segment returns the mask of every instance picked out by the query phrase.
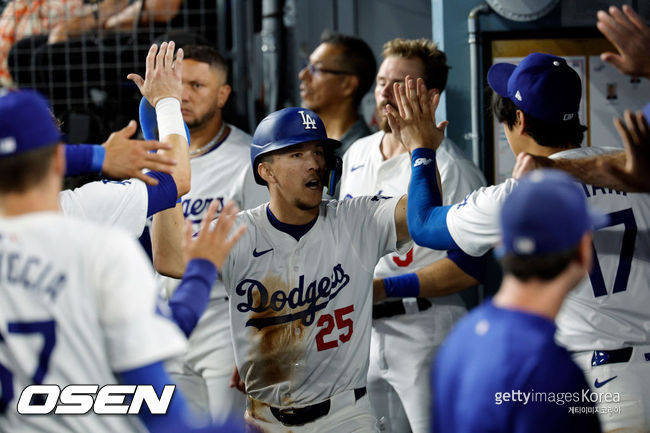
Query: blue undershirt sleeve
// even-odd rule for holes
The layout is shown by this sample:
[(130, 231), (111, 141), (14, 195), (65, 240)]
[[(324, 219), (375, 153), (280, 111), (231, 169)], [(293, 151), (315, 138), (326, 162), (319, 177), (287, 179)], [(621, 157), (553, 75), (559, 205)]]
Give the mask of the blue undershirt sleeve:
[(65, 145), (66, 167), (66, 176), (73, 176), (94, 173), (100, 173), (102, 168), (105, 157), (105, 149), (102, 145), (81, 144), (77, 145)]
[(408, 192), (407, 215), (407, 222), (410, 235), (416, 244), (433, 249), (440, 250), (459, 249), (448, 230), (446, 222), (446, 217), (451, 206), (442, 206), (441, 194), (438, 188), (436, 176), (436, 156), (434, 150), (426, 148), (418, 148), (412, 152), (412, 173)]
[(171, 310), (173, 319), (185, 334), (188, 338), (208, 305), (211, 288), (218, 275), (217, 269), (212, 262), (204, 259), (194, 259), (189, 261), (181, 282), (169, 300), (169, 306)]
[(148, 199), (147, 217), (151, 216), (156, 213), (163, 210), (175, 207), (176, 205), (178, 193), (174, 179), (171, 175), (164, 173), (151, 171), (146, 174), (158, 180), (159, 184), (155, 186), (147, 185)]
[(471, 256), (459, 250), (451, 250), (447, 252), (448, 258), (452, 261), (462, 270), (467, 274), (479, 281), (479, 283), (483, 283), (485, 278), (487, 262), (487, 253), (478, 257)]
[[(218, 425), (212, 425), (201, 427), (196, 427), (197, 422), (192, 422), (191, 415), (184, 396), (177, 386), (166, 414), (162, 415), (152, 415), (146, 404), (142, 405), (139, 415), (139, 418), (150, 432), (163, 433), (240, 433), (244, 432), (244, 426), (240, 419), (229, 419)], [(174, 383), (165, 370), (162, 362), (156, 362), (151, 364), (122, 372), (118, 374), (121, 383), (129, 385), (152, 385), (159, 397), (162, 393), (165, 385), (173, 385)]]

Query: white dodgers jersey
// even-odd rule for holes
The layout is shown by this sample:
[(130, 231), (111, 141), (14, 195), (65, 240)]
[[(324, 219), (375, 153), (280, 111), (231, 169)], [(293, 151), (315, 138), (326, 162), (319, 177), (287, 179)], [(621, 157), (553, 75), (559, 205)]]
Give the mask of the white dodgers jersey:
[[(190, 159), (192, 178), (190, 191), (182, 197), (182, 206), (184, 218), (192, 222), (194, 233), (198, 232), (201, 222), (211, 203), (217, 201), (219, 205), (217, 212), (217, 216), (228, 201), (233, 200), (241, 210), (252, 208), (268, 201), (269, 195), (267, 187), (255, 184), (250, 161), (250, 148), (252, 137), (232, 125), (226, 125), (231, 129), (225, 140), (217, 147), (205, 154)], [(165, 291), (169, 297), (181, 281), (177, 279), (162, 277), (159, 281), (164, 281)], [(226, 292), (219, 277), (212, 288), (211, 298), (226, 297)]]
[[(384, 161), (380, 146), (385, 133), (380, 131), (369, 136), (359, 139), (347, 151), (343, 159), (343, 173), (341, 181), (340, 197), (349, 198), (367, 195), (401, 196), (407, 193), (411, 172), (410, 156), (407, 152)], [(436, 153), (436, 159), (442, 183), (444, 205), (460, 202), (468, 193), (486, 184), (485, 179), (480, 171), (449, 138), (445, 138)], [(375, 278), (383, 278), (415, 271), (440, 259), (446, 257), (446, 252), (433, 250), (419, 246), (415, 246), (402, 256), (393, 254), (383, 257), (379, 262), (375, 270)]]
[(506, 198), (517, 184), (516, 180), (510, 178), (500, 184), (481, 188), (471, 193), (458, 203), (451, 206), (446, 217), (446, 223), (449, 232), (458, 247), (466, 253), (473, 256), (481, 256), (498, 243), (501, 238), (499, 223), (499, 217), (503, 203)]
[(277, 407), (298, 407), (321, 402), (340, 392), (365, 386), (368, 368), (371, 322), (372, 294), (370, 290), (375, 266), (380, 257), (399, 248), (402, 254), (412, 246), (410, 241), (397, 244), (395, 226), (395, 207), (399, 199), (375, 196), (339, 201), (322, 201), (316, 223), (298, 242), (292, 236), (273, 227), (268, 218), (266, 205), (242, 212), (237, 221), (247, 224), (247, 230), (228, 256), (222, 274), (230, 299), (230, 316), (237, 367), (251, 397)]
[[(571, 351), (596, 350), (612, 350), (633, 345), (650, 345), (650, 292), (649, 288), (650, 272), (650, 194), (626, 193), (610, 189), (580, 184), (589, 205), (610, 216), (609, 226), (593, 232), (594, 255), (592, 272), (576, 288), (569, 293), (556, 320), (558, 328), (557, 340)], [(595, 148), (591, 147), (570, 150), (554, 154), (552, 158), (577, 158), (621, 150), (613, 148)]]
[(59, 193), (59, 204), (64, 215), (76, 217), (102, 224), (118, 227), (128, 232), (136, 240), (142, 233), (146, 222), (148, 206), (148, 196), (146, 184), (138, 179), (130, 179), (121, 181), (115, 181), (103, 180), (89, 183), (73, 190), (64, 190)]
[(157, 296), (151, 267), (139, 246), (123, 231), (100, 226), (52, 212), (41, 212), (18, 217), (0, 218), (0, 391), (0, 432), (133, 432), (143, 428), (136, 416), (97, 416), (91, 412), (85, 415), (18, 415), (16, 406), (22, 390), (30, 384), (55, 384), (62, 388), (69, 384), (118, 384), (115, 373), (142, 367), (180, 353), (185, 349), (185, 339), (175, 324), (156, 313)]

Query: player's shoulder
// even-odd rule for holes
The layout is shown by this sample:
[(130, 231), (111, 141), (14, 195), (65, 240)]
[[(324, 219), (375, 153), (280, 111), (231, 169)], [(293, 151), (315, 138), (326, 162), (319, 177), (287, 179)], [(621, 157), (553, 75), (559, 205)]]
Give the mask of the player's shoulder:
[(252, 142), (252, 136), (245, 132), (239, 128), (231, 124), (226, 124), (230, 128), (230, 132), (226, 142), (239, 145), (246, 146), (247, 149), (249, 149)]
[(360, 138), (353, 142), (344, 154), (344, 158), (357, 158), (368, 153), (371, 149), (379, 145), (385, 133), (382, 131), (378, 131), (370, 135)]
[(574, 159), (591, 156), (603, 155), (613, 153), (617, 153), (622, 151), (622, 149), (614, 147), (606, 147), (591, 146), (587, 147), (582, 147), (564, 150), (550, 155), (549, 159)]

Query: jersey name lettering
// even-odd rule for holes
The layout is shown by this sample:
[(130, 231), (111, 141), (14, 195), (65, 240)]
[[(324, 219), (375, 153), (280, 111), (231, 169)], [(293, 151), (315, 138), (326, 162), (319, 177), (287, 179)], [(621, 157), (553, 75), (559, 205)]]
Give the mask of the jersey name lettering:
[(306, 113), (303, 110), (299, 111), (299, 115), (300, 114), (302, 119), (302, 123), (305, 127), (305, 129), (317, 129), (316, 126), (316, 121), (308, 114), (304, 114)]
[(27, 290), (44, 294), (50, 297), (50, 301), (55, 301), (57, 296), (67, 282), (67, 277), (65, 273), (54, 270), (52, 263), (46, 262), (42, 262), (38, 256), (24, 256), (19, 252), (0, 252), (0, 281), (5, 281), (11, 285), (21, 285)]
[(592, 185), (581, 184), (585, 193), (587, 198), (597, 195), (598, 191), (601, 194), (614, 194), (618, 195), (627, 196), (627, 193), (612, 189), (608, 189), (601, 187), (599, 187)]
[(237, 305), (237, 310), (243, 313), (251, 311), (258, 313), (271, 310), (277, 312), (282, 311), (287, 305), (292, 309), (306, 306), (304, 310), (288, 314), (273, 317), (253, 318), (247, 321), (246, 326), (252, 326), (260, 330), (268, 326), (291, 322), (300, 319), (305, 326), (309, 326), (313, 323), (316, 313), (326, 307), (350, 281), (350, 277), (343, 269), (340, 263), (333, 267), (333, 273), (331, 277), (327, 276), (320, 279), (312, 281), (305, 286), (305, 275), (300, 275), (298, 286), (292, 289), (288, 293), (278, 290), (270, 294), (267, 288), (259, 281), (252, 279), (244, 279), (237, 285), (235, 290), (237, 295), (246, 297), (246, 301)]

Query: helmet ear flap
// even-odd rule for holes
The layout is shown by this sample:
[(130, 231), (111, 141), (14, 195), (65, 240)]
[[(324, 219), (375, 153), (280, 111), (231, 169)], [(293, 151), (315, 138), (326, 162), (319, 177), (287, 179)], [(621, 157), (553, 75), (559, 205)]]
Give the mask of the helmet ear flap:
[(336, 155), (332, 152), (327, 162), (328, 174), (328, 181), (327, 185), (328, 193), (331, 196), (336, 197), (336, 189), (339, 183), (342, 173), (342, 167), (343, 165), (342, 158)]

